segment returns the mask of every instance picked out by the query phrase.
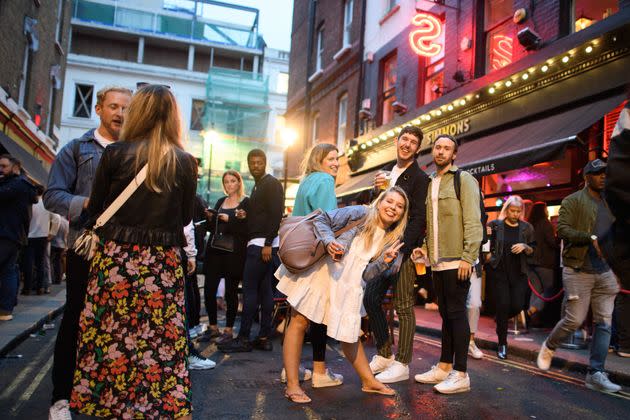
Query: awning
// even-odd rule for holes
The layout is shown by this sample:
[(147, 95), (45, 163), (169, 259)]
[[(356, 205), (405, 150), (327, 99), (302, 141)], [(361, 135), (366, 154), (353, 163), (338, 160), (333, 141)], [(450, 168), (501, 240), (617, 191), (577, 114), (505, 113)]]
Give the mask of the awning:
[(341, 197), (361, 192), (372, 188), (374, 178), (376, 174), (381, 168), (357, 175), (352, 177), (340, 186), (336, 188), (335, 192), (337, 197)]
[[(575, 108), (495, 133), (485, 137), (462, 144), (459, 148), (455, 162), (457, 166), (470, 172), (475, 175), (484, 175), (522, 168), (542, 162), (561, 159), (564, 155), (568, 143), (576, 139), (577, 134), (589, 127), (618, 105), (627, 97), (624, 93), (604, 99), (579, 106)], [(434, 168), (431, 153), (419, 157), (418, 162), (422, 168), (427, 167), (427, 172), (431, 172)]]
[(47, 184), (48, 176), (48, 172), (37, 158), (21, 147), (5, 134), (0, 131), (0, 143), (7, 152), (21, 161), (23, 169), (27, 172), (28, 175), (36, 181), (45, 186)]

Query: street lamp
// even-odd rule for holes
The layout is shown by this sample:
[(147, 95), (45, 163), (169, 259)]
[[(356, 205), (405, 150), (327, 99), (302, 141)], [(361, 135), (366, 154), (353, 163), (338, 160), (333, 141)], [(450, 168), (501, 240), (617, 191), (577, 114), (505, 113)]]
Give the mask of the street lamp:
[(220, 136), (212, 127), (210, 130), (203, 130), (200, 134), (203, 139), (203, 149), (204, 157), (208, 156), (208, 159), (204, 159), (204, 170), (207, 170), (208, 178), (207, 190), (208, 200), (210, 199), (211, 185), (211, 175), (213, 144), (219, 140)]
[(281, 137), (284, 147), (284, 179), (283, 184), (285, 196), (286, 197), (287, 186), (288, 176), (288, 150), (294, 143), (297, 138), (297, 133), (292, 128), (284, 127), (281, 132)]

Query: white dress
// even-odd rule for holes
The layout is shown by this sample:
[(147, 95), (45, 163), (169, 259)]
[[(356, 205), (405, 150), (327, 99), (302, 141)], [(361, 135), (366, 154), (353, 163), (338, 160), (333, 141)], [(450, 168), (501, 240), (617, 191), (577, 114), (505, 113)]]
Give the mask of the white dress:
[(385, 234), (383, 229), (377, 228), (370, 249), (366, 249), (366, 243), (358, 237), (353, 240), (350, 249), (340, 262), (335, 262), (328, 254), (307, 271), (299, 274), (290, 273), (282, 264), (274, 274), (279, 281), (277, 289), (287, 296), (287, 300), (296, 310), (315, 323), (325, 324), (327, 328), (327, 335), (339, 341), (351, 343), (356, 342), (360, 334), (361, 317), (366, 315), (363, 307), (364, 283), (362, 275), (371, 258), (379, 251), (378, 246)]

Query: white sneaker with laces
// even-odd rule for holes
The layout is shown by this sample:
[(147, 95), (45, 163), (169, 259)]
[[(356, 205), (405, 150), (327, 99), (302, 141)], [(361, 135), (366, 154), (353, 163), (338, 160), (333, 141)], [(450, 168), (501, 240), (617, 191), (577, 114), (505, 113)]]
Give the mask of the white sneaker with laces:
[(376, 379), (385, 384), (393, 383), (403, 381), (409, 380), (409, 366), (395, 360), (387, 369), (376, 375)]
[(546, 344), (546, 339), (542, 345), (539, 351), (537, 358), (537, 365), (539, 369), (544, 370), (549, 370), (555, 351), (548, 348)]
[(57, 401), (50, 407), (48, 419), (51, 420), (72, 420), (71, 413), (69, 409), (69, 404), (68, 400), (63, 399)]
[(448, 376), (449, 372), (445, 371), (438, 367), (438, 365), (434, 365), (430, 370), (422, 374), (418, 374), (414, 377), (416, 382), (427, 384), (437, 384), (445, 380)]
[(477, 347), (475, 342), (474, 340), (470, 340), (469, 344), (468, 353), (473, 358), (478, 360), (483, 358), (483, 352)]
[[(304, 366), (300, 364), (298, 374), (300, 383), (301, 382), (310, 380), (312, 377), (312, 372), (310, 369), (306, 369)], [(286, 370), (284, 367), (281, 372), (281, 383), (287, 383)]]
[(395, 360), (393, 354), (388, 358), (375, 354), (369, 364), (371, 370), (373, 374), (377, 374), (382, 372), (394, 363)]
[(313, 372), (312, 377), (312, 388), (318, 388), (338, 386), (343, 383), (343, 375), (333, 373), (330, 369), (326, 369), (326, 374), (320, 374)]
[(209, 359), (202, 358), (196, 355), (190, 355), (188, 358), (189, 365), (188, 366), (189, 370), (203, 370), (212, 369), (216, 367), (216, 363)]
[(598, 391), (606, 393), (614, 393), (619, 392), (622, 388), (618, 385), (614, 383), (608, 378), (608, 373), (599, 371), (598, 372), (592, 373), (587, 374), (585, 382), (585, 386), (589, 389)]
[(440, 393), (445, 394), (451, 394), (465, 392), (470, 391), (470, 379), (467, 373), (454, 370), (452, 370), (446, 379), (438, 384), (434, 386), (434, 390)]

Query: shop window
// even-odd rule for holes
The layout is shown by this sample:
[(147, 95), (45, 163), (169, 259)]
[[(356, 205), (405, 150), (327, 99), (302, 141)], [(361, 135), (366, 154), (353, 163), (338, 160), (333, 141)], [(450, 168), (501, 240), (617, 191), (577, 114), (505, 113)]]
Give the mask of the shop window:
[(353, 0), (346, 0), (344, 6), (344, 20), (343, 43), (343, 47), (350, 46), (351, 42), (352, 16), (353, 18)]
[(485, 0), (484, 9), (484, 25), (486, 52), (486, 73), (488, 73), (506, 66), (514, 61), (514, 50), (515, 36), (511, 20), (513, 12), (513, 0)]
[(280, 94), (287, 94), (288, 92), (289, 74), (284, 72), (279, 72), (281, 73), (278, 73), (277, 81), (276, 92)]
[[(419, 57), (419, 74), (421, 79), (418, 84), (417, 105), (419, 106), (430, 103), (443, 95), (444, 87), (444, 48), (442, 48), (440, 53), (431, 57)], [(445, 30), (443, 29), (439, 37), (432, 42), (445, 46)], [(445, 28), (444, 23), (441, 28)]]
[(75, 97), (73, 111), (73, 116), (83, 118), (90, 118), (91, 114), (94, 86), (85, 84), (75, 84)]
[(573, 30), (577, 32), (584, 29), (601, 20), (605, 19), (613, 14), (618, 12), (618, 0), (574, 0), (573, 7), (574, 18), (573, 21)]
[(380, 124), (386, 124), (393, 120), (394, 115), (393, 104), (396, 100), (397, 63), (397, 54), (395, 52), (381, 61), (381, 75), (380, 84), (381, 88), (379, 96), (379, 102), (381, 111), (380, 118)]
[(316, 65), (315, 72), (322, 70), (323, 65), (323, 61), (324, 41), (323, 39), (324, 35), (324, 30), (325, 29), (321, 28), (317, 31), (316, 56)]
[(604, 116), (603, 139), (603, 148), (606, 154), (609, 154), (610, 143), (614, 129), (622, 111), (626, 105), (628, 101), (623, 101), (620, 105)]
[(342, 151), (345, 147), (347, 123), (348, 97), (347, 93), (344, 93), (342, 97), (339, 100), (338, 106), (337, 137), (337, 148)]
[(191, 114), (191, 118), (190, 129), (199, 131), (204, 129), (203, 121), (205, 106), (205, 101), (201, 100), (193, 99), (192, 101)]
[(311, 130), (311, 141), (313, 145), (318, 143), (319, 141), (319, 117), (320, 119), (319, 113), (315, 113), (312, 117)]

